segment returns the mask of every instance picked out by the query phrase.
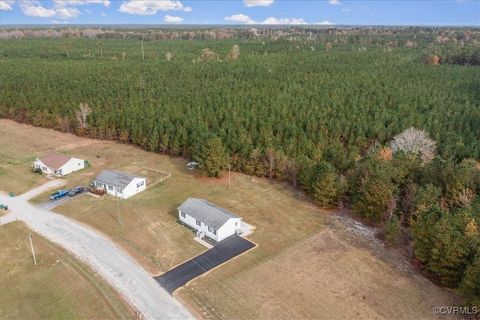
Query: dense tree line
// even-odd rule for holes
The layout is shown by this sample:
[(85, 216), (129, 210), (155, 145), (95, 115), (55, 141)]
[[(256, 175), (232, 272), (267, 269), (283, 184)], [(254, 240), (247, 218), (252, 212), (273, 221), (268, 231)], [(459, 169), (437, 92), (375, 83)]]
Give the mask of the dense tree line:
[[(445, 285), (459, 288), (473, 304), (478, 304), (480, 288), (478, 242), (480, 175), (480, 105), (478, 67), (444, 64), (436, 66), (422, 64), (422, 56), (432, 48), (422, 47), (422, 37), (403, 31), (380, 34), (375, 37), (361, 35), (331, 35), (316, 41), (293, 40), (265, 41), (149, 41), (144, 43), (143, 54), (138, 40), (107, 40), (100, 47), (95, 40), (77, 39), (3, 41), (0, 51), (0, 116), (31, 124), (100, 139), (109, 139), (139, 146), (151, 151), (183, 156), (198, 161), (203, 172), (216, 177), (230, 164), (233, 170), (284, 181), (308, 193), (323, 207), (343, 206), (365, 221), (380, 225), (388, 242), (395, 244), (404, 232), (411, 238), (415, 257)], [(416, 130), (404, 131), (411, 127), (419, 128), (423, 142), (418, 149), (407, 142)], [(405, 43), (396, 49), (391, 43)], [(430, 31), (423, 35), (436, 39)]]

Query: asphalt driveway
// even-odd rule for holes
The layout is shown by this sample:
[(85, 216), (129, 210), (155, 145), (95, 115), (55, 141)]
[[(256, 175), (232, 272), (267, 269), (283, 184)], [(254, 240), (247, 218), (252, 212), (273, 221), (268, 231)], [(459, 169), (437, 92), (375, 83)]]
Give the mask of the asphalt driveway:
[(171, 294), (178, 288), (184, 285), (191, 280), (244, 252), (256, 246), (255, 244), (239, 236), (235, 235), (223, 240), (212, 248), (202, 254), (191, 259), (182, 264), (155, 278), (165, 290)]

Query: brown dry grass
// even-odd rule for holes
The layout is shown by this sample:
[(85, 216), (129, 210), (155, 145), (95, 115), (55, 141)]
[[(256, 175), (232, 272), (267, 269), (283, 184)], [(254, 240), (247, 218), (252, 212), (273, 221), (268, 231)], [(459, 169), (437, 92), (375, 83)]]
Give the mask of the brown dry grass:
[(449, 292), (436, 286), (404, 265), (398, 257), (380, 257), (385, 249), (377, 247), (373, 253), (363, 238), (349, 233), (342, 224), (332, 221), (331, 224), (320, 232), (295, 244), (267, 261), (257, 262), (253, 256), (236, 264), (227, 264), (220, 270), (193, 282), (176, 293), (181, 299), (192, 303), (198, 312), (208, 319), (432, 319), (437, 318), (432, 312), (434, 306), (461, 305), (461, 300), (455, 297)]
[[(85, 196), (70, 201), (54, 210), (90, 225), (105, 233), (124, 248), (153, 274), (159, 274), (206, 249), (192, 239), (195, 235), (177, 223), (176, 207), (188, 197), (205, 198), (242, 216), (246, 222), (258, 227), (250, 239), (259, 244), (257, 248), (211, 272), (206, 276), (193, 281), (185, 288), (179, 290), (177, 295), (189, 305), (195, 313), (207, 318), (249, 319), (254, 318), (366, 318), (431, 318), (431, 305), (455, 304), (457, 298), (445, 290), (441, 290), (413, 272), (400, 270), (395, 259), (385, 259), (386, 248), (370, 248), (359, 236), (354, 236), (333, 223), (331, 215), (303, 199), (294, 197), (291, 191), (281, 184), (236, 173), (232, 174), (232, 188), (227, 190), (228, 179), (210, 179), (196, 177), (186, 169), (184, 161), (161, 155), (150, 153), (125, 145), (102, 141), (92, 145), (79, 143), (79, 147), (70, 149), (69, 154), (89, 160), (93, 167), (68, 177), (69, 184), (87, 183), (101, 169), (120, 169), (144, 168), (151, 172), (162, 170), (172, 173), (172, 177), (127, 200), (120, 201), (120, 213), (123, 224), (118, 224), (117, 201), (111, 197), (96, 198)], [(56, 139), (58, 132), (50, 131), (45, 136), (46, 140)], [(30, 144), (26, 138), (18, 144)], [(16, 124), (10, 130), (15, 130)]]
[(88, 268), (74, 259), (62, 249), (54, 245), (36, 234), (32, 234), (37, 260), (37, 266), (33, 265), (28, 238), (29, 230), (19, 222), (14, 222), (0, 227), (0, 242), (2, 246), (0, 253), (0, 313), (0, 319), (134, 319), (135, 315), (132, 309), (126, 305), (114, 290)]

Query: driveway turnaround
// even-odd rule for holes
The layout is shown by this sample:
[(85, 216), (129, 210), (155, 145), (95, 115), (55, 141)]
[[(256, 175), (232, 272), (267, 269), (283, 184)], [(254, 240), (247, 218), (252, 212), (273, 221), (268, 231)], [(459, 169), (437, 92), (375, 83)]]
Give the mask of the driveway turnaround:
[(59, 181), (52, 181), (40, 187), (18, 197), (9, 197), (4, 193), (1, 200), (9, 206), (8, 220), (19, 220), (24, 222), (34, 231), (71, 252), (76, 257), (90, 266), (114, 288), (146, 319), (188, 319), (193, 318), (185, 308), (162, 288), (158, 284), (132, 257), (114, 244), (106, 237), (97, 231), (66, 217), (44, 209), (33, 206), (27, 201), (51, 188), (60, 186)]
[(202, 254), (191, 259), (163, 274), (155, 278), (160, 284), (166, 290), (171, 294), (178, 288), (182, 286), (191, 280), (221, 264), (250, 249), (256, 246), (255, 244), (241, 237), (234, 235), (220, 242), (210, 249)]

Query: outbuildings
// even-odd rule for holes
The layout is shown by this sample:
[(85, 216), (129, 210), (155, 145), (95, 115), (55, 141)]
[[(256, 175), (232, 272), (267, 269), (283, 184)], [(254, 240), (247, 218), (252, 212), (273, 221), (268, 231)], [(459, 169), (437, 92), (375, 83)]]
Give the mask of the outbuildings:
[(204, 199), (193, 198), (189, 198), (178, 207), (178, 212), (180, 221), (194, 229), (196, 231), (197, 237), (202, 238), (206, 236), (213, 240), (218, 242), (232, 235), (242, 233), (242, 218)]
[(112, 170), (103, 170), (92, 182), (92, 186), (97, 189), (103, 189), (108, 194), (122, 198), (126, 199), (146, 189), (146, 178), (118, 171)]
[(71, 157), (60, 154), (52, 153), (34, 161), (33, 164), (33, 169), (40, 170), (46, 174), (58, 176), (63, 176), (67, 175), (72, 172), (80, 170), (85, 168), (85, 161), (81, 159)]

